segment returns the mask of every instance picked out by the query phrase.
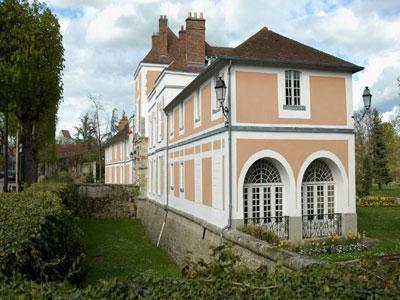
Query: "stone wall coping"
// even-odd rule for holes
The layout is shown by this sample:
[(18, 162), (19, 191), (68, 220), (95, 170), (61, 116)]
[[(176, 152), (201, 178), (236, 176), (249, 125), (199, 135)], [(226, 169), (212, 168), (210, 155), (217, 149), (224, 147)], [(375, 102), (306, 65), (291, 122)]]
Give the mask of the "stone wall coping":
[(99, 187), (115, 186), (124, 187), (139, 187), (139, 186), (132, 184), (114, 184), (96, 183), (75, 183), (76, 186)]
[(265, 241), (260, 240), (249, 235), (234, 229), (229, 230), (222, 233), (222, 229), (215, 225), (189, 214), (176, 209), (172, 207), (161, 204), (151, 199), (144, 197), (139, 197), (138, 200), (143, 201), (148, 201), (153, 204), (162, 208), (168, 212), (170, 212), (187, 219), (201, 226), (207, 230), (217, 235), (221, 235), (230, 242), (253, 252), (265, 258), (272, 260), (276, 262), (281, 261), (284, 266), (293, 270), (299, 270), (310, 265), (320, 263), (319, 261), (287, 250), (274, 247), (272, 245)]

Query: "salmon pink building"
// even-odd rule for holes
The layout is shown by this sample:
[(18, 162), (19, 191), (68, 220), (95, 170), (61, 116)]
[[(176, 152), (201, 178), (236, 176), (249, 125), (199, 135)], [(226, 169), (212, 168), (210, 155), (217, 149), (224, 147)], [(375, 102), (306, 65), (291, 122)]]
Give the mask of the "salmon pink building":
[[(285, 239), (298, 240), (315, 236), (326, 236), (334, 234), (346, 234), (349, 230), (356, 231), (354, 132), (353, 122), (352, 75), (363, 68), (278, 34), (265, 27), (236, 47), (215, 47), (205, 42), (205, 20), (202, 14), (189, 13), (185, 24), (176, 36), (168, 26), (166, 16), (159, 18), (159, 31), (153, 34), (151, 50), (139, 65), (135, 74), (137, 123), (136, 127), (141, 134), (148, 137), (148, 198), (160, 204), (217, 226), (222, 231), (231, 229), (241, 224), (259, 224), (269, 228)], [(222, 84), (226, 87), (223, 99), (217, 99), (215, 87)]]

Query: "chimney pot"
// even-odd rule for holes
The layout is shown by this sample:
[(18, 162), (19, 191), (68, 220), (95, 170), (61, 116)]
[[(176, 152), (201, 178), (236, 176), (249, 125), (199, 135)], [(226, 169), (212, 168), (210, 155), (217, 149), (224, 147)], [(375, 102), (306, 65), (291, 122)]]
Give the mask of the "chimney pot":
[(192, 18), (192, 12), (188, 12), (188, 18)]
[(197, 12), (194, 12), (194, 19), (197, 19)]
[(203, 19), (203, 12), (200, 12), (200, 19)]

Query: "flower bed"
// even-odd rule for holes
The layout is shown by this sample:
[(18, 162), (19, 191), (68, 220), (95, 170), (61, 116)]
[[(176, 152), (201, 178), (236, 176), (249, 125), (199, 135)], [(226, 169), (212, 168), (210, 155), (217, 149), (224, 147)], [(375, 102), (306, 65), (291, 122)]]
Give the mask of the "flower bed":
[(357, 206), (362, 207), (387, 207), (400, 206), (400, 198), (389, 197), (369, 196), (370, 197), (366, 197), (357, 199)]
[(278, 245), (278, 247), (286, 248), (286, 249), (297, 252), (304, 255), (313, 256), (324, 254), (330, 254), (343, 253), (356, 252), (363, 251), (367, 249), (367, 245), (364, 241), (365, 237), (365, 234), (355, 233), (349, 232), (345, 237), (336, 235), (323, 239), (314, 239), (306, 240), (299, 244), (293, 245), (286, 241), (281, 241)]

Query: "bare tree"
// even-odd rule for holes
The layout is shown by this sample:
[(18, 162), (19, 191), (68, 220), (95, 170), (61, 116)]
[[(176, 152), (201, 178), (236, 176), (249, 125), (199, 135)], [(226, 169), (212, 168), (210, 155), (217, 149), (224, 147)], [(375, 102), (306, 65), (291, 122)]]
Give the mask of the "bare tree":
[(107, 138), (109, 134), (107, 128), (109, 122), (107, 121), (108, 119), (102, 104), (100, 100), (101, 96), (100, 95), (96, 96), (89, 94), (89, 98), (93, 105), (92, 121), (94, 126), (95, 132), (95, 137), (97, 149), (98, 162), (99, 166), (99, 181), (102, 181), (103, 169), (103, 159), (102, 161), (103, 153), (103, 140)]

